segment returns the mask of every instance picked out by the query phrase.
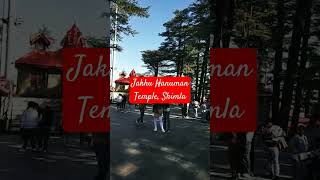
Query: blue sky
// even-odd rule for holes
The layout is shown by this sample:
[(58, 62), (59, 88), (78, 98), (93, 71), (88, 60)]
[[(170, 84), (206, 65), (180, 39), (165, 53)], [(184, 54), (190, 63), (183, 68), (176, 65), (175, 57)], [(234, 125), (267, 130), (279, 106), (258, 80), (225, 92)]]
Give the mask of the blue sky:
[(121, 43), (119, 44), (124, 48), (123, 52), (118, 53), (116, 65), (117, 71), (125, 70), (129, 73), (133, 68), (138, 72), (144, 72), (147, 70), (142, 67), (143, 63), (141, 59), (141, 51), (148, 50), (154, 50), (158, 48), (163, 40), (163, 38), (157, 35), (165, 30), (162, 25), (167, 21), (173, 17), (173, 12), (178, 9), (182, 9), (186, 7), (194, 1), (192, 0), (143, 0), (139, 1), (142, 6), (150, 6), (150, 17), (146, 19), (144, 18), (132, 18), (131, 23), (134, 29), (140, 33), (133, 37), (125, 37)]
[[(10, 75), (9, 79), (16, 81), (17, 72), (14, 66), (14, 61), (20, 57), (31, 51), (29, 40), (31, 34), (37, 32), (40, 27), (44, 24), (52, 31), (52, 35), (56, 40), (51, 50), (55, 50), (60, 48), (60, 42), (67, 31), (75, 22), (85, 36), (93, 36), (100, 37), (105, 36), (105, 19), (100, 16), (105, 10), (105, 0), (96, 0), (92, 1), (86, 0), (15, 0), (15, 11), (16, 17), (21, 17), (23, 21), (21, 25), (13, 28), (13, 33), (12, 37), (10, 59), (11, 63), (9, 69)], [(123, 52), (118, 53), (116, 67), (118, 71), (125, 70), (129, 73), (134, 68), (139, 73), (146, 71), (142, 66), (141, 55), (141, 51), (146, 50), (153, 50), (158, 48), (163, 39), (157, 35), (164, 30), (162, 24), (173, 17), (173, 10), (185, 8), (195, 0), (139, 0), (139, 4), (143, 6), (150, 6), (150, 18), (131, 18), (131, 26), (140, 33), (134, 37), (124, 37), (120, 45), (124, 48)], [(2, 5), (1, 3), (0, 14), (2, 14)], [(117, 78), (118, 73), (114, 74)]]

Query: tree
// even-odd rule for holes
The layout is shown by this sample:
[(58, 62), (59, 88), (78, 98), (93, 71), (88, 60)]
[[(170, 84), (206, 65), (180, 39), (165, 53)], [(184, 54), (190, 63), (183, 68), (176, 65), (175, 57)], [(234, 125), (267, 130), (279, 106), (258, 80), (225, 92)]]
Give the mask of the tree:
[[(102, 17), (107, 17), (108, 19), (110, 15), (112, 28), (111, 31), (111, 41), (115, 37), (114, 34), (117, 33), (117, 40), (121, 41), (124, 35), (128, 36), (129, 35), (133, 36), (138, 33), (131, 27), (130, 22), (130, 18), (135, 17), (140, 17), (145, 18), (149, 17), (149, 7), (141, 7), (136, 0), (116, 0), (114, 1), (116, 2), (111, 4), (111, 14), (110, 14), (105, 13), (107, 12), (102, 13)], [(107, 42), (106, 37), (86, 37), (87, 41), (90, 46), (97, 47), (108, 47), (109, 44)], [(116, 50), (121, 51), (123, 48), (116, 44), (111, 44), (111, 48), (115, 48)]]
[(156, 78), (159, 74), (160, 70), (161, 67), (166, 66), (163, 63), (163, 61), (165, 61), (164, 57), (164, 53), (162, 51), (156, 50), (148, 50), (146, 51), (142, 51), (142, 59), (146, 66), (149, 71), (154, 73), (154, 75)]
[[(285, 130), (288, 127), (289, 115), (291, 108), (293, 96), (294, 87), (295, 79), (297, 75), (296, 73), (298, 69), (298, 63), (301, 47), (301, 40), (303, 35), (305, 19), (305, 14), (307, 7), (305, 1), (301, 0), (297, 0), (296, 3), (296, 10), (295, 15), (293, 21), (293, 30), (291, 38), (291, 42), (289, 50), (289, 55), (287, 65), (286, 75), (284, 83), (280, 112), (282, 121), (281, 120), (281, 125)], [(312, 0), (307, 0), (310, 1)]]

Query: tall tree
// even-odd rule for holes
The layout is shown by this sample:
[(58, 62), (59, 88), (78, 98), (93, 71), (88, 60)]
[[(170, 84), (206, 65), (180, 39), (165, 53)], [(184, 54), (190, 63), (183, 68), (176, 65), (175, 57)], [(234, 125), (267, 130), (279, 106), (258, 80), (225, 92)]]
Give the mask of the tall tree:
[(148, 68), (150, 72), (153, 72), (155, 77), (159, 76), (160, 68), (166, 65), (163, 64), (163, 61), (165, 61), (164, 57), (165, 57), (162, 51), (156, 50), (148, 50), (146, 51), (142, 51), (142, 60), (146, 66), (147, 70)]
[(274, 76), (273, 83), (272, 106), (272, 121), (276, 123), (276, 118), (278, 118), (280, 98), (280, 93), (281, 89), (280, 84), (281, 86), (281, 79), (280, 74), (282, 70), (283, 49), (283, 45), (284, 31), (285, 16), (284, 7), (284, 0), (278, 0), (277, 7), (277, 25), (274, 29), (273, 34), (274, 39), (275, 57), (274, 59), (273, 78)]
[(293, 22), (293, 30), (291, 38), (291, 42), (289, 50), (289, 55), (287, 65), (286, 75), (284, 83), (280, 112), (281, 114), (281, 125), (285, 130), (288, 127), (289, 115), (291, 108), (293, 96), (294, 87), (295, 79), (297, 75), (296, 73), (298, 65), (298, 61), (301, 48), (301, 41), (303, 33), (305, 20), (306, 4), (304, 0), (297, 0), (296, 3), (296, 10)]

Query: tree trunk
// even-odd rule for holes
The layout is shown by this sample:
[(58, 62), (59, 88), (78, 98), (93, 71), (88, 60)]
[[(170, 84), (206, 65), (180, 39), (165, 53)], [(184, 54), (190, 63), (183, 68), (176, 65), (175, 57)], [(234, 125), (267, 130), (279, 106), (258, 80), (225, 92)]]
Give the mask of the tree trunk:
[(284, 28), (284, 0), (278, 0), (277, 9), (277, 14), (278, 26), (274, 31), (275, 43), (276, 41), (275, 50), (275, 55), (274, 74), (273, 72), (274, 78), (273, 84), (272, 105), (272, 121), (276, 123), (276, 120), (280, 120), (278, 116), (279, 111), (280, 91), (280, 84), (281, 82), (280, 73), (282, 70), (282, 66), (283, 48)]
[(293, 113), (292, 124), (294, 129), (296, 127), (298, 122), (301, 108), (302, 99), (303, 83), (305, 75), (306, 67), (306, 63), (308, 59), (308, 43), (310, 35), (311, 12), (312, 2), (312, 0), (305, 0), (308, 2), (305, 2), (306, 6), (306, 12), (304, 29), (302, 46), (301, 50), (300, 67), (299, 72), (298, 70), (299, 75), (297, 79), (297, 83), (295, 97), (295, 105)]
[(306, 92), (304, 104), (305, 112), (304, 112), (307, 118), (308, 116), (309, 118), (310, 113), (310, 109), (311, 101), (310, 103), (312, 96), (312, 90), (310, 89), (309, 88)]
[(301, 40), (303, 32), (303, 30), (305, 6), (304, 0), (297, 0), (296, 5), (296, 11), (295, 16), (293, 22), (293, 31), (291, 39), (291, 45), (289, 49), (289, 56), (287, 64), (286, 76), (282, 95), (283, 95), (282, 99), (281, 108), (280, 113), (281, 111), (281, 121), (282, 119), (281, 125), (284, 130), (286, 130), (288, 126), (289, 116), (289, 115), (291, 108), (293, 95), (293, 91), (295, 80), (298, 59), (300, 50)]
[[(208, 43), (206, 47), (206, 51), (205, 49), (203, 60), (201, 69), (200, 84), (198, 93), (200, 98), (201, 98), (200, 101), (202, 104), (203, 100), (203, 96), (204, 98), (203, 91), (205, 87), (205, 79), (207, 66), (208, 62), (209, 52), (209, 43)], [(208, 42), (210, 41), (206, 41)]]
[(200, 62), (200, 50), (197, 54), (196, 68), (195, 73), (195, 77), (196, 81), (195, 84), (196, 82), (195, 87), (195, 101), (196, 99), (199, 103), (200, 101), (198, 92), (199, 78), (199, 68), (200, 64), (199, 66)]

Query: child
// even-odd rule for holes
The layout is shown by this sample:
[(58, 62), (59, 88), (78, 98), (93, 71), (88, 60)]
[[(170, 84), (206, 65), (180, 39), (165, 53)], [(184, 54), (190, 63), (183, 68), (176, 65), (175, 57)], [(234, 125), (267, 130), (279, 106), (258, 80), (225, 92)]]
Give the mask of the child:
[(162, 132), (166, 132), (165, 131), (163, 127), (163, 117), (162, 119), (163, 110), (161, 106), (156, 104), (155, 104), (153, 108), (154, 116), (154, 130), (156, 133), (157, 129), (157, 122), (160, 122), (160, 127)]

